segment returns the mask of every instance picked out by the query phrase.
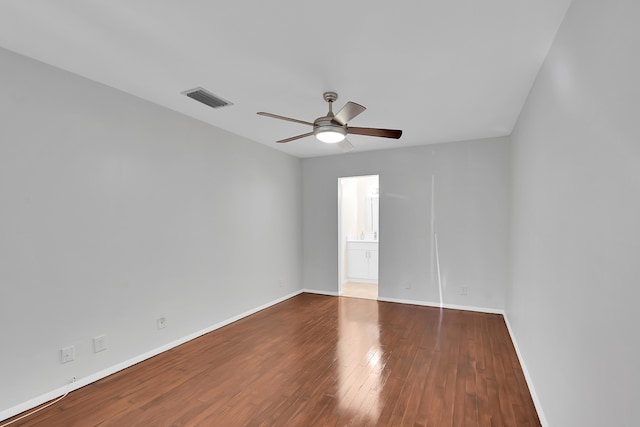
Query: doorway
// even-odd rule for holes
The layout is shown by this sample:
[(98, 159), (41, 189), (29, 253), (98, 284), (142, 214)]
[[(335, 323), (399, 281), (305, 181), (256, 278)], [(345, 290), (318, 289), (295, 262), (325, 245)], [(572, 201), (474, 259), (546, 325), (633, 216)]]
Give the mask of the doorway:
[(379, 175), (366, 175), (368, 176), (344, 177), (338, 179), (338, 203), (339, 279), (339, 295), (358, 298), (373, 299), (378, 299), (378, 269), (380, 232), (379, 227)]

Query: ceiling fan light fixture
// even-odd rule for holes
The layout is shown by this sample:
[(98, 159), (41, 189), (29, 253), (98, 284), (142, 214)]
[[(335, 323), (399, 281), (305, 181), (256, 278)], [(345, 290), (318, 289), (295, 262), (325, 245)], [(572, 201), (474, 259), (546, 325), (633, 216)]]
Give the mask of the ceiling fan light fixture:
[(345, 135), (339, 132), (331, 131), (323, 131), (325, 132), (320, 132), (316, 134), (316, 138), (322, 142), (331, 144), (332, 143), (337, 143), (345, 139)]
[(346, 131), (344, 127), (338, 126), (333, 126), (318, 126), (314, 129), (314, 133), (317, 139), (322, 142), (332, 144), (340, 142), (344, 140), (346, 136)]

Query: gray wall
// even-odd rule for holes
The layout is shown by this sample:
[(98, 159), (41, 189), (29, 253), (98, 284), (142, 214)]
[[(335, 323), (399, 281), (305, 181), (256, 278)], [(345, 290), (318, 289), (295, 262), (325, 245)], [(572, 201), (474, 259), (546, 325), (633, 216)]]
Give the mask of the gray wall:
[(562, 427), (638, 426), (638, 385), (640, 381), (640, 335), (637, 330), (640, 268), (640, 63), (640, 2), (618, 0), (612, 1), (582, 0), (573, 2), (546, 61), (541, 70), (512, 136), (512, 285), (508, 292), (507, 313), (549, 425)]
[[(0, 370), (0, 412), (66, 384), (72, 376), (85, 377), (301, 289), (302, 247), (301, 161), (131, 96), (21, 56), (0, 49), (0, 332), (2, 351)], [(107, 333), (108, 351), (92, 354), (91, 337)], [(76, 346), (76, 361), (61, 365), (59, 349), (72, 344)], [(165, 315), (169, 326), (160, 332), (156, 328), (156, 317)]]
[[(337, 292), (337, 177), (380, 174), (380, 297), (433, 304), (439, 301), (433, 238), (437, 232), (445, 304), (506, 309), (516, 340), (549, 426), (634, 426), (640, 354), (635, 305), (639, 292), (640, 214), (640, 111), (638, 1), (575, 0), (528, 99), (510, 142), (506, 138), (298, 160), (122, 93), (0, 49), (0, 327), (2, 354), (0, 369), (0, 412), (66, 384), (72, 376), (83, 378), (301, 289)], [(77, 361), (62, 365), (58, 360), (60, 347), (75, 344)], [(92, 354), (91, 337), (108, 334), (108, 351)], [(157, 332), (155, 322), (159, 315), (167, 316), (168, 328)], [(458, 293), (462, 286), (469, 288), (469, 296)], [(511, 258), (507, 254), (509, 230)]]
[[(338, 177), (380, 174), (379, 294), (381, 298), (427, 303), (439, 303), (439, 292), (435, 264), (434, 233), (437, 233), (444, 304), (497, 309), (503, 309), (507, 282), (508, 200), (509, 147), (506, 138), (453, 143), (307, 159), (303, 160), (304, 260), (304, 288), (329, 293), (338, 292)], [(468, 296), (460, 295), (460, 287), (469, 287)]]

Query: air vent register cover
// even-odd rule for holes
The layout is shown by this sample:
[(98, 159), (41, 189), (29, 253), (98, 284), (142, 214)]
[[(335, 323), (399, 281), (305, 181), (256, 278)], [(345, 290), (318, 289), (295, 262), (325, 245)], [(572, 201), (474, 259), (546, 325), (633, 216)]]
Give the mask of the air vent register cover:
[(232, 103), (221, 98), (202, 88), (198, 87), (181, 93), (191, 98), (212, 108), (219, 108), (231, 105), (233, 105)]

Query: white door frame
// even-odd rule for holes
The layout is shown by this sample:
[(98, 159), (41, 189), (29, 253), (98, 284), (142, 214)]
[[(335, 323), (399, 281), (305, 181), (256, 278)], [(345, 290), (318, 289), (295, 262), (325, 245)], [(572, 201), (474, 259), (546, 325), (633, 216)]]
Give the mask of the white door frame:
[[(343, 227), (342, 229), (343, 221), (343, 190), (342, 186), (343, 186), (342, 180), (345, 179), (367, 177), (372, 176), (378, 176), (378, 186), (380, 186), (380, 173), (373, 173), (371, 174), (350, 176), (338, 177), (337, 185), (338, 189), (337, 195), (338, 197), (338, 250), (338, 295), (342, 295), (342, 289), (343, 279), (346, 273), (344, 269), (346, 268), (344, 261), (346, 247), (344, 243), (346, 236), (343, 235)], [(378, 242), (380, 239), (380, 230), (378, 230)], [(380, 203), (380, 198), (378, 198), (378, 203)], [(379, 269), (379, 261), (378, 263), (378, 271)], [(379, 280), (378, 282), (378, 289), (379, 287)], [(378, 225), (379, 227), (379, 220)]]

